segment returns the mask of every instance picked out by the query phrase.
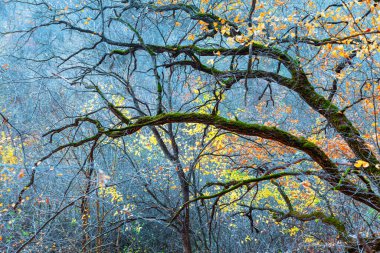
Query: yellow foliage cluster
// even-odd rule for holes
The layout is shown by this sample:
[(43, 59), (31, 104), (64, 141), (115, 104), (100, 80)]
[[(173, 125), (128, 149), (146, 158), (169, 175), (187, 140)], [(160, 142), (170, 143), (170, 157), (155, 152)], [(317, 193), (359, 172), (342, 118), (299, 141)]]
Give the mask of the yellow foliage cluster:
[(99, 196), (104, 197), (102, 198), (110, 197), (112, 202), (123, 202), (123, 198), (122, 194), (118, 191), (116, 186), (112, 186), (110, 187), (100, 187), (99, 190)]
[(16, 148), (11, 144), (9, 139), (4, 132), (1, 133), (0, 148), (0, 152), (1, 162), (5, 164), (15, 164), (19, 163), (19, 159), (17, 157), (15, 153), (16, 152)]

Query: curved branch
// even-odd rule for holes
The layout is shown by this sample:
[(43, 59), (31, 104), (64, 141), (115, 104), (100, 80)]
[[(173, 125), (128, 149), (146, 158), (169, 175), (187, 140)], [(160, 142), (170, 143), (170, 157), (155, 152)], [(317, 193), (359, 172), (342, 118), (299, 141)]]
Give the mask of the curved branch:
[(300, 150), (307, 154), (322, 167), (326, 174), (319, 176), (323, 179), (330, 183), (337, 190), (379, 211), (380, 211), (380, 198), (373, 193), (361, 189), (346, 179), (342, 180), (336, 165), (318, 146), (304, 138), (295, 136), (287, 132), (274, 127), (270, 127), (257, 124), (250, 124), (239, 121), (229, 120), (219, 116), (196, 113), (168, 113), (155, 116), (148, 116), (139, 118), (136, 122), (124, 128), (107, 130), (104, 134), (112, 138), (116, 138), (132, 134), (139, 130), (145, 126), (153, 126), (162, 125), (170, 123), (196, 123), (215, 126), (214, 127), (236, 133), (249, 136), (254, 136), (276, 141), (290, 147)]

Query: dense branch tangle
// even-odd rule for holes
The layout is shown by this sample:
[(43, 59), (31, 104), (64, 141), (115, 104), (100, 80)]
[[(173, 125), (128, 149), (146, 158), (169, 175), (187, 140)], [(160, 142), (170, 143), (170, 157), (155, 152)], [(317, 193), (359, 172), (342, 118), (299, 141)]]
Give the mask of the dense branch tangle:
[[(82, 123), (92, 124), (97, 131), (95, 135), (79, 141), (65, 144), (55, 149), (43, 159), (47, 159), (53, 154), (65, 148), (77, 147), (86, 143), (96, 141), (102, 136), (113, 138), (120, 138), (134, 133), (145, 127), (161, 126), (176, 123), (195, 123), (213, 127), (237, 134), (262, 138), (275, 141), (300, 151), (311, 157), (322, 169), (318, 176), (340, 192), (380, 212), (380, 197), (376, 195), (380, 186), (380, 175), (376, 166), (379, 162), (375, 155), (352, 122), (345, 116), (345, 110), (341, 110), (333, 103), (331, 98), (326, 98), (317, 91), (297, 56), (286, 52), (281, 46), (286, 43), (305, 44), (318, 49), (326, 45), (357, 44), (363, 36), (378, 34), (379, 30), (361, 31), (353, 35), (320, 39), (304, 36), (292, 39), (280, 38), (273, 43), (266, 44), (255, 41), (254, 33), (248, 34), (251, 27), (243, 28), (236, 22), (212, 13), (205, 13), (196, 6), (183, 4), (166, 4), (160, 5), (135, 1), (123, 4), (105, 7), (99, 11), (100, 15), (107, 9), (112, 9), (114, 16), (107, 21), (107, 25), (122, 24), (132, 33), (131, 42), (113, 39), (105, 32), (84, 28), (78, 23), (65, 20), (55, 20), (41, 26), (56, 25), (80, 34), (84, 34), (96, 38), (96, 43), (89, 47), (80, 49), (62, 60), (62, 67), (73, 58), (78, 57), (85, 52), (95, 50), (100, 44), (106, 44), (108, 51), (90, 67), (85, 68), (83, 74), (69, 80), (75, 83), (85, 84), (92, 74), (104, 73), (102, 66), (107, 64), (108, 59), (131, 57), (138, 62), (136, 54), (143, 53), (150, 57), (156, 83), (151, 87), (156, 87), (157, 101), (156, 112), (143, 113), (140, 109), (140, 101), (134, 96), (133, 100), (139, 112), (138, 117), (129, 117), (123, 114), (121, 109), (112, 103), (97, 85), (89, 86), (104, 100), (108, 109), (118, 122), (110, 127), (103, 126), (100, 120), (95, 119), (90, 115), (78, 118), (74, 123), (49, 132), (52, 136), (68, 129), (80, 127)], [(219, 116), (217, 109), (210, 114), (187, 112), (173, 112), (162, 107), (163, 91), (159, 69), (190, 69), (214, 79), (221, 93), (228, 95), (229, 90), (238, 85), (240, 81), (248, 79), (259, 79), (274, 83), (296, 94), (315, 111), (322, 115), (348, 145), (358, 160), (368, 161), (369, 166), (361, 169), (361, 178), (366, 188), (346, 178), (334, 161), (318, 146), (305, 138), (294, 135), (278, 128), (232, 120)], [(137, 11), (143, 19), (150, 14), (159, 16), (164, 15), (174, 18), (178, 16), (188, 18), (198, 26), (202, 26), (206, 31), (196, 38), (192, 44), (184, 43), (185, 37), (176, 44), (163, 43), (152, 44), (144, 41), (144, 35), (136, 29), (137, 24), (128, 23), (127, 13)], [(239, 68), (235, 66), (236, 58), (246, 61), (265, 59), (279, 66), (278, 70), (252, 68), (252, 64), (248, 64), (248, 68)], [(194, 200), (215, 198), (261, 179), (254, 178), (244, 181), (231, 183), (225, 190), (210, 196), (202, 196)], [(217, 65), (210, 66), (204, 62), (211, 57), (230, 63), (230, 68)], [(336, 67), (336, 73), (340, 73), (356, 55), (356, 50), (347, 56), (343, 64)], [(229, 46), (223, 40), (232, 40), (241, 46)], [(276, 178), (276, 176), (267, 175), (262, 181)], [(156, 59), (166, 59), (162, 64)], [(72, 66), (68, 64), (67, 70), (72, 70)], [(280, 67), (287, 70), (280, 73)], [(129, 84), (124, 84), (130, 92)], [(297, 176), (298, 172), (290, 175)], [(374, 43), (368, 39), (369, 44)], [(335, 79), (333, 85), (336, 89)]]
[[(79, 142), (71, 143), (63, 146), (53, 151), (53, 153), (64, 148), (71, 147), (75, 147), (81, 145), (85, 142), (89, 142), (99, 138), (99, 135), (105, 135), (111, 138), (117, 138), (132, 134), (139, 130), (145, 126), (157, 126), (172, 123), (198, 123), (212, 126), (235, 133), (250, 136), (254, 136), (276, 141), (293, 148), (300, 150), (307, 154), (326, 171), (318, 176), (327, 181), (338, 190), (347, 195), (380, 211), (380, 198), (370, 189), (360, 189), (353, 183), (347, 180), (342, 180), (341, 176), (337, 169), (337, 167), (321, 149), (313, 143), (304, 138), (295, 136), (289, 133), (276, 128), (255, 124), (250, 124), (226, 119), (222, 117), (213, 115), (194, 113), (168, 113), (155, 116), (140, 117), (136, 122), (123, 128), (113, 129), (106, 129), (101, 126), (99, 122), (96, 123), (99, 133), (94, 136)], [(233, 189), (238, 188), (246, 184), (245, 182), (237, 182)], [(76, 121), (82, 121), (95, 122), (92, 119), (83, 118)], [(52, 133), (57, 132), (53, 129)], [(61, 128), (56, 131), (62, 131)]]
[[(343, 137), (358, 159), (369, 162), (370, 166), (364, 169), (367, 176), (378, 187), (379, 175), (375, 165), (379, 163), (375, 156), (361, 136), (359, 132), (341, 110), (326, 98), (317, 93), (297, 59), (273, 46), (268, 46), (252, 41), (245, 42), (239, 47), (234, 48), (217, 46), (207, 47), (192, 45), (183, 46), (177, 45), (161, 45), (145, 44), (140, 34), (136, 32), (140, 42), (134, 43), (117, 42), (108, 38), (103, 34), (90, 30), (77, 27), (66, 21), (57, 21), (56, 24), (63, 24), (69, 29), (82, 33), (92, 34), (100, 37), (101, 41), (110, 45), (127, 48), (113, 50), (103, 57), (97, 66), (109, 56), (116, 55), (128, 55), (140, 50), (142, 50), (152, 55), (166, 54), (172, 59), (184, 56), (186, 59), (175, 61), (162, 66), (166, 67), (187, 66), (212, 76), (220, 83), (222, 89), (227, 90), (244, 78), (252, 78), (261, 79), (276, 83), (295, 92), (313, 109), (323, 115), (339, 134)], [(177, 4), (162, 5), (144, 4), (133, 1), (120, 12), (112, 22), (122, 19), (122, 14), (129, 9), (147, 9), (156, 13), (177, 12), (183, 11), (189, 15), (192, 20), (205, 22), (209, 29), (214, 29), (222, 24), (227, 24), (232, 30), (223, 34), (226, 37), (234, 37), (242, 33), (239, 29), (238, 24), (215, 15), (202, 13), (197, 7), (191, 5)], [(251, 54), (258, 57), (264, 57), (278, 62), (286, 68), (291, 77), (284, 76), (273, 71), (234, 69), (227, 70), (218, 68), (214, 66), (210, 67), (202, 63), (202, 57), (216, 56), (221, 57), (228, 57), (247, 56)], [(307, 43), (319, 47), (326, 44), (340, 43), (346, 39), (332, 38), (321, 40), (302, 38), (298, 43)], [(193, 122), (189, 119), (186, 119), (187, 114), (183, 114), (184, 119), (179, 118), (173, 119), (168, 118), (168, 122), (162, 119), (161, 123), (178, 122)], [(194, 122), (211, 124), (195, 117)], [(229, 128), (222, 124), (213, 124), (221, 129)], [(329, 165), (330, 174), (335, 166)], [(158, 124), (153, 119), (152, 124)], [(278, 141), (284, 142), (278, 139), (272, 138)], [(120, 114), (116, 116), (120, 119)], [(251, 133), (243, 132), (248, 135)], [(289, 143), (283, 143), (290, 146)]]

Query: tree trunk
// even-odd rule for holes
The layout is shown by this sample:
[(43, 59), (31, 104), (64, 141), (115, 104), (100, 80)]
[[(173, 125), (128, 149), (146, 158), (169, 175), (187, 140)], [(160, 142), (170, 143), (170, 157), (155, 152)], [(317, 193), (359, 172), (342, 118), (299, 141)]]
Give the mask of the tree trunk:
[[(191, 245), (190, 226), (190, 213), (189, 206), (187, 205), (184, 210), (182, 218), (182, 234), (183, 252), (186, 253), (191, 253), (192, 251)], [(187, 203), (189, 200), (189, 184), (186, 178), (186, 176), (183, 170), (179, 165), (178, 168), (178, 175), (180, 180), (182, 193), (183, 197), (183, 204)]]
[(184, 215), (182, 229), (182, 234), (183, 248), (183, 252), (186, 253), (191, 253), (192, 251), (191, 247), (190, 228), (190, 218), (189, 209), (187, 206), (184, 211)]

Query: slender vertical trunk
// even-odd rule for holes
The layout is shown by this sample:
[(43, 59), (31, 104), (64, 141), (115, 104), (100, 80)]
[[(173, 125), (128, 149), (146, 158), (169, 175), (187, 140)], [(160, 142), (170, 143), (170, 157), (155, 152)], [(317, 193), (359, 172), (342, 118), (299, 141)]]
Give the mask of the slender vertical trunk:
[[(181, 186), (182, 199), (183, 205), (189, 201), (190, 190), (189, 192), (189, 183), (186, 177), (186, 175), (182, 167), (179, 157), (179, 149), (176, 142), (174, 133), (173, 132), (171, 123), (168, 129), (170, 137), (172, 149), (173, 149), (173, 155), (169, 150), (156, 128), (150, 127), (160, 147), (165, 155), (176, 167), (177, 175), (179, 179)], [(183, 211), (183, 214), (180, 221), (182, 225), (181, 232), (182, 241), (183, 247), (183, 253), (192, 253), (191, 241), (190, 230), (190, 215), (189, 208), (187, 205)]]
[[(182, 219), (182, 234), (183, 248), (183, 252), (186, 253), (191, 253), (192, 251), (191, 245), (190, 226), (190, 218), (189, 207), (187, 206), (184, 210), (184, 214)], [(185, 203), (189, 200), (188, 187), (187, 188), (187, 196), (186, 198), (184, 195), (183, 202)], [(183, 193), (185, 196), (186, 192), (183, 192)]]
[(101, 253), (102, 251), (102, 247), (103, 243), (102, 242), (103, 224), (104, 216), (103, 218), (102, 213), (100, 209), (100, 204), (98, 190), (96, 192), (97, 197), (96, 204), (97, 222), (98, 226), (97, 228), (96, 247), (96, 253)]
[(90, 151), (89, 156), (89, 167), (87, 171), (85, 172), (86, 182), (86, 187), (84, 192), (84, 196), (82, 199), (81, 205), (82, 225), (83, 232), (82, 245), (82, 251), (83, 253), (87, 253), (88, 245), (90, 241), (90, 237), (88, 233), (88, 229), (90, 214), (90, 210), (89, 195), (91, 188), (92, 181), (91, 181), (94, 170), (94, 152), (97, 142), (98, 141), (95, 141)]
[[(182, 224), (182, 234), (183, 252), (186, 253), (191, 253), (192, 251), (191, 243), (190, 228), (190, 210), (188, 204), (183, 211), (183, 215), (181, 220)], [(182, 168), (180, 166), (176, 169), (178, 169), (178, 175), (180, 180), (182, 193), (183, 197), (183, 204), (187, 203), (189, 200), (189, 184), (186, 178), (186, 176)]]
[(121, 252), (120, 247), (120, 239), (121, 235), (120, 230), (121, 232), (120, 226), (117, 230), (117, 234), (116, 241), (115, 246), (116, 244), (116, 252), (119, 253)]
[(83, 198), (81, 204), (81, 210), (82, 228), (83, 232), (82, 245), (82, 252), (85, 253), (87, 252), (87, 245), (90, 239), (89, 236), (88, 232), (89, 216), (90, 212), (89, 207), (88, 198), (87, 196), (90, 189), (91, 181), (91, 176), (90, 174), (87, 178), (88, 182), (87, 183), (86, 189), (84, 193), (85, 196)]

